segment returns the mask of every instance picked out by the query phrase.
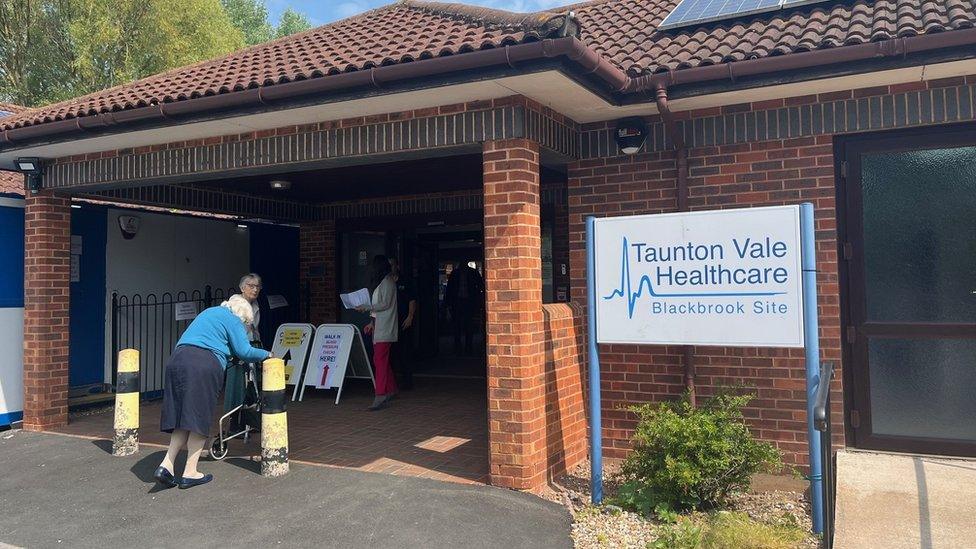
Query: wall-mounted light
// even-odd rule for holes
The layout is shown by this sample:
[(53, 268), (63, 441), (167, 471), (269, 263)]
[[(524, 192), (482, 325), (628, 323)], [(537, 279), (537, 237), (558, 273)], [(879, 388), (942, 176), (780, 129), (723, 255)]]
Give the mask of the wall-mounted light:
[(280, 190), (287, 190), (291, 188), (292, 182), (285, 180), (273, 180), (269, 182), (271, 189)]
[(237, 228), (240, 229), (244, 230), (248, 229), (248, 225), (244, 224), (237, 224)]
[(23, 157), (16, 159), (15, 164), (17, 170), (25, 174), (27, 181), (27, 188), (31, 194), (37, 194), (41, 188), (41, 160), (36, 157)]
[(632, 117), (623, 119), (619, 121), (614, 135), (617, 145), (624, 154), (631, 155), (637, 153), (641, 148), (646, 140), (647, 134), (647, 127), (642, 118), (636, 117)]
[(40, 160), (35, 157), (31, 158), (18, 158), (16, 161), (18, 171), (25, 172), (40, 171)]

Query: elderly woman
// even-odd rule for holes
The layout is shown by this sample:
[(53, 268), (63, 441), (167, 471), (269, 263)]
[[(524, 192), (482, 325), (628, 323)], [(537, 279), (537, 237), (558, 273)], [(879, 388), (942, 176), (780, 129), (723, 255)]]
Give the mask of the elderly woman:
[[(258, 302), (258, 298), (262, 289), (262, 279), (257, 273), (249, 273), (241, 277), (239, 284), (240, 293), (238, 297), (245, 299), (251, 306), (253, 313), (253, 320), (249, 327), (248, 338), (252, 346), (263, 348), (258, 327), (260, 319), (260, 310)], [(231, 368), (226, 371), (223, 405), (224, 412), (228, 412), (243, 403), (246, 389), (246, 382), (243, 368)], [(231, 430), (236, 431), (244, 428), (240, 423), (240, 418), (235, 416), (231, 420)]]
[[(211, 474), (204, 475), (197, 470), (197, 464), (209, 434), (218, 397), (222, 387), (224, 372), (232, 355), (251, 363), (262, 361), (272, 356), (269, 352), (252, 347), (248, 339), (248, 328), (253, 320), (253, 309), (244, 297), (235, 295), (218, 307), (207, 308), (196, 317), (181, 337), (165, 368), (165, 388), (160, 430), (171, 434), (168, 451), (153, 476), (164, 487), (188, 488), (209, 482), (213, 479)], [(182, 476), (178, 479), (174, 476), (176, 456), (185, 447), (188, 453)]]
[(242, 296), (251, 304), (253, 312), (253, 322), (250, 328), (249, 338), (253, 342), (260, 342), (261, 338), (259, 332), (260, 312), (258, 301), (259, 294), (262, 289), (262, 279), (257, 273), (249, 273), (240, 278), (239, 287)]

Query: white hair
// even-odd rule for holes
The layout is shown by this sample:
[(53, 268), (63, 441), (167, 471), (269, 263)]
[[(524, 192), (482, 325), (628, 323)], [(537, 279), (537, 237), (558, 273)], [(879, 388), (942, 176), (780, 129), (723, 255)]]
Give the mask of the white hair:
[(253, 273), (249, 273), (241, 277), (239, 284), (239, 289), (244, 290), (246, 284), (252, 281), (257, 284), (260, 285), (262, 281), (260, 275)]
[(241, 294), (235, 294), (228, 299), (228, 300), (221, 303), (221, 306), (229, 309), (246, 325), (252, 324), (254, 315), (252, 306)]

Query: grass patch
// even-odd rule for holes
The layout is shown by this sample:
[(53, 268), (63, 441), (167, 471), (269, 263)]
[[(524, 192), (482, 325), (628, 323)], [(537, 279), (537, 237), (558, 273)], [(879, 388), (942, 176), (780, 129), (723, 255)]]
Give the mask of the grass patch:
[(767, 524), (752, 520), (745, 513), (729, 512), (713, 512), (715, 513), (680, 516), (674, 524), (662, 526), (658, 532), (658, 540), (648, 545), (648, 549), (792, 549), (801, 545), (808, 535), (795, 522), (787, 520), (777, 524)]

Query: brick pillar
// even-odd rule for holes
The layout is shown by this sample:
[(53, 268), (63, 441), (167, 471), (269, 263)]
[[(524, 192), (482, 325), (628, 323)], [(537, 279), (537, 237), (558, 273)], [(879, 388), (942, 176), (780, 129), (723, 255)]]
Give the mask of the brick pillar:
[(337, 321), (336, 300), (337, 296), (336, 249), (336, 239), (335, 222), (330, 220), (300, 225), (300, 279), (303, 302), (300, 309), (309, 308), (310, 318), (306, 320), (315, 325)]
[(70, 211), (70, 199), (43, 192), (26, 198), (25, 229), (24, 388), (24, 406), (23, 429), (37, 431), (67, 425), (68, 366), (69, 344)]
[(485, 142), (483, 156), (486, 289), (490, 463), (490, 480), (492, 484), (522, 490), (535, 490), (546, 482), (544, 343), (542, 300), (539, 159), (538, 144), (524, 139)]

